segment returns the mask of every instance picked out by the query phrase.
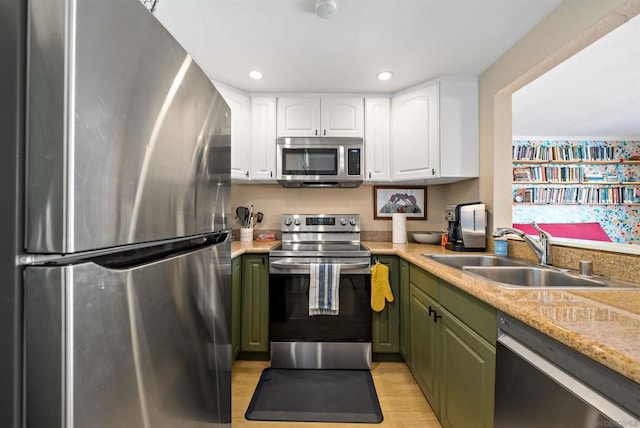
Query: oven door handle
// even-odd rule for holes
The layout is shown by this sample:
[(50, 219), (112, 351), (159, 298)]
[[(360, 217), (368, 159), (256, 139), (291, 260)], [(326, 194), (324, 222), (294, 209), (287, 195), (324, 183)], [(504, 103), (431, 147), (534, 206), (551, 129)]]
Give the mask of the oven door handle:
[[(370, 262), (360, 262), (358, 263), (340, 263), (340, 269), (346, 271), (350, 270), (355, 269), (365, 268), (370, 266)], [(271, 265), (279, 267), (310, 267), (310, 263), (299, 263), (283, 262), (271, 261)]]

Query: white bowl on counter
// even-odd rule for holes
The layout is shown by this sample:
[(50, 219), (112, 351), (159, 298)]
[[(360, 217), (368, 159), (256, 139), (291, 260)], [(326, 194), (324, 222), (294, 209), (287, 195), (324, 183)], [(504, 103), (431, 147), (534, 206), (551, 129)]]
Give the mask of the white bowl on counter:
[(419, 233), (412, 233), (413, 240), (417, 242), (424, 244), (440, 244), (441, 242), (442, 236), (444, 232), (437, 232), (433, 232)]

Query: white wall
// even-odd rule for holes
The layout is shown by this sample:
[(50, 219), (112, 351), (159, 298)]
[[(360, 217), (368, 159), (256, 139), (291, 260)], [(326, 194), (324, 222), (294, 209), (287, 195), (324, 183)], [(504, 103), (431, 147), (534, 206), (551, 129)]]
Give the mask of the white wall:
[(493, 216), (490, 228), (511, 225), (511, 94), (623, 23), (640, 12), (640, 0), (568, 0), (563, 3), (481, 75), (479, 83), (480, 123), (480, 161), (479, 198), (485, 202)]

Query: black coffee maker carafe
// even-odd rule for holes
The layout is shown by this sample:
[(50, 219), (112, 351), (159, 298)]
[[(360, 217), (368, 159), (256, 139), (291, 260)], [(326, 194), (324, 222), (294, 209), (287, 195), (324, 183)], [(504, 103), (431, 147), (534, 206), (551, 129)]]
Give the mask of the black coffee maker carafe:
[(446, 205), (445, 210), (445, 219), (448, 223), (446, 249), (456, 251), (486, 251), (486, 233), (487, 219), (485, 205), (480, 202), (467, 203), (451, 205)]

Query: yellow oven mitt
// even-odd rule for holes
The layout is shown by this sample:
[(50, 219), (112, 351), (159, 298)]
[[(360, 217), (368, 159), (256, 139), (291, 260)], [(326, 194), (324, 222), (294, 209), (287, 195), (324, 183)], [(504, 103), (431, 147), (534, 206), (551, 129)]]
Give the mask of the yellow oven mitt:
[(385, 300), (392, 303), (394, 299), (389, 281), (389, 270), (387, 266), (377, 261), (371, 270), (371, 306), (372, 310), (379, 312), (383, 310), (385, 306)]

